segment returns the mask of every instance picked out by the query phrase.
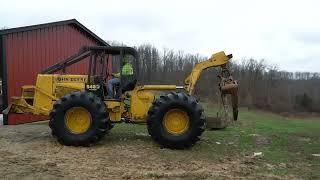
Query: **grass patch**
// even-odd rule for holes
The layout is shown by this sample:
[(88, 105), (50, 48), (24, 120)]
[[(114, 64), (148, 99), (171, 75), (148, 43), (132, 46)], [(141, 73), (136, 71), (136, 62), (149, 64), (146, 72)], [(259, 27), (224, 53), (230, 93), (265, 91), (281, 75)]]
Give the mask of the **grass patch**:
[[(258, 157), (254, 162), (260, 167), (255, 171), (259, 172), (270, 173), (276, 175), (284, 175), (293, 174), (303, 178), (320, 178), (320, 157), (316, 157), (311, 154), (320, 154), (320, 118), (306, 119), (288, 118), (271, 113), (256, 111), (250, 111), (246, 109), (240, 109), (239, 117), (239, 121), (226, 129), (214, 131), (205, 131), (199, 143), (189, 150), (176, 150), (162, 149), (152, 141), (148, 134), (146, 127), (142, 125), (120, 124), (115, 126), (108, 137), (115, 141), (125, 138), (125, 142), (131, 144), (135, 144), (139, 143), (149, 148), (164, 159), (179, 161), (201, 160), (212, 161), (223, 161), (226, 159), (234, 159), (238, 158), (251, 157), (254, 152), (262, 152), (262, 156)], [(216, 114), (205, 105), (206, 113)]]
[[(192, 148), (188, 150), (178, 150), (162, 149), (158, 144), (154, 143), (148, 134), (147, 129), (145, 125), (122, 124), (117, 124), (100, 144), (100, 146), (110, 146), (115, 145), (115, 147), (126, 145), (133, 146), (137, 148), (145, 148), (153, 154), (159, 156), (159, 158), (169, 161), (181, 161), (190, 162), (191, 160), (208, 161), (211, 163), (216, 163), (235, 160), (244, 161), (243, 164), (248, 159), (252, 159), (254, 152), (262, 152), (262, 156), (253, 159), (256, 167), (255, 173), (270, 174), (284, 176), (293, 175), (300, 178), (307, 179), (320, 179), (320, 157), (313, 156), (312, 154), (320, 154), (320, 118), (305, 119), (297, 118), (289, 118), (271, 113), (259, 111), (251, 111), (244, 108), (239, 110), (239, 121), (226, 129), (213, 131), (205, 131), (202, 136), (200, 142)], [(210, 116), (215, 116), (217, 107), (211, 108), (208, 104), (204, 104), (206, 114)], [(39, 122), (40, 124), (49, 122)], [(155, 177), (152, 173), (150, 176)]]

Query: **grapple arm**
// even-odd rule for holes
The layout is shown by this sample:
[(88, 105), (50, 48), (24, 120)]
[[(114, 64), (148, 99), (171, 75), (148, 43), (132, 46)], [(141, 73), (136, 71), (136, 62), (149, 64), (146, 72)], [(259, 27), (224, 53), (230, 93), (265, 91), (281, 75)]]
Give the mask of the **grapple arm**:
[(199, 78), (202, 71), (209, 68), (214, 67), (218, 67), (227, 64), (230, 59), (232, 58), (232, 54), (228, 55), (227, 55), (222, 51), (212, 55), (209, 59), (202, 62), (196, 64), (192, 70), (192, 71), (189, 76), (185, 79), (184, 83), (184, 87), (190, 96), (191, 95), (193, 94), (195, 85)]
[[(233, 78), (229, 70), (225, 64), (224, 66), (223, 64), (221, 73), (218, 77), (220, 78), (219, 88), (222, 99), (224, 99), (223, 97), (227, 96), (225, 95), (230, 95), (233, 114), (233, 120), (235, 120), (235, 122), (238, 118), (238, 82), (235, 80)], [(226, 102), (222, 101), (224, 108)]]
[[(184, 89), (189, 93), (187, 94), (192, 95), (194, 93), (194, 89), (202, 71), (209, 68), (216, 67), (221, 67), (221, 73), (218, 77), (220, 78), (219, 88), (221, 96), (224, 96), (228, 94), (231, 95), (231, 100), (233, 112), (233, 119), (237, 121), (238, 113), (238, 85), (237, 81), (234, 80), (228, 68), (227, 69), (227, 64), (232, 57), (232, 55), (233, 54), (227, 55), (222, 51), (212, 55), (209, 59), (202, 62), (196, 64), (192, 70), (192, 71), (189, 76), (185, 79), (184, 84)], [(227, 103), (222, 100), (222, 104)]]

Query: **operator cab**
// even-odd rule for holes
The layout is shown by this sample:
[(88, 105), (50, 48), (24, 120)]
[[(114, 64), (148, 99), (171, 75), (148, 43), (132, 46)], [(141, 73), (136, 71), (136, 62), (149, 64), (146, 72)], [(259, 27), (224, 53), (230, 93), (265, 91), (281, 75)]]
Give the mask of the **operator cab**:
[[(128, 47), (90, 47), (92, 54), (90, 57), (89, 71), (88, 76), (88, 81), (86, 85), (86, 90), (91, 91), (96, 94), (100, 97), (104, 99), (112, 99), (119, 100), (122, 94), (126, 92), (134, 89), (137, 81), (137, 76), (138, 68), (137, 66), (138, 54), (136, 50), (132, 48)], [(109, 95), (108, 86), (108, 82), (115, 78), (119, 79), (119, 83), (114, 84), (113, 89), (113, 95)], [(133, 73), (129, 75), (124, 74), (123, 70), (122, 70), (126, 63), (130, 63), (132, 65)], [(108, 64), (112, 64), (112, 70), (108, 68)], [(95, 88), (99, 86), (101, 88)], [(111, 63), (108, 61), (112, 61)], [(118, 75), (117, 77), (114, 75)]]
[[(84, 47), (75, 55), (42, 71), (43, 74), (51, 74), (61, 70), (64, 71), (67, 67), (79, 62), (89, 59), (88, 76), (87, 81), (85, 85), (85, 90), (93, 93), (104, 100), (109, 99), (120, 100), (120, 98), (126, 91), (130, 91), (134, 89), (137, 82), (138, 72), (138, 55), (137, 51), (133, 48), (129, 47), (117, 46), (91, 46), (87, 47)], [(114, 94), (111, 98), (108, 94), (108, 81), (113, 78), (112, 75), (114, 73), (119, 73), (119, 82), (114, 88)], [(122, 69), (125, 64), (124, 60), (126, 57), (133, 68), (133, 73), (129, 75), (123, 75)], [(112, 70), (107, 67), (111, 65), (114, 72), (108, 72)]]
[[(126, 91), (130, 91), (134, 89), (137, 81), (137, 66), (136, 59), (133, 55), (127, 54), (125, 54), (122, 58), (122, 60), (120, 55), (116, 55), (112, 57), (112, 70), (105, 84), (107, 89), (108, 95), (108, 97), (113, 96), (111, 97), (118, 100), (122, 93), (123, 95)], [(109, 90), (110, 91), (114, 92), (109, 94)]]

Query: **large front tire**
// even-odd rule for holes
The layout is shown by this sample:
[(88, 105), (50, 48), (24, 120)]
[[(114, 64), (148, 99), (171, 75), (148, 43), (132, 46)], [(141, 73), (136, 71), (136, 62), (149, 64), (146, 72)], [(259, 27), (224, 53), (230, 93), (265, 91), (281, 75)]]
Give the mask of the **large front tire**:
[(111, 127), (109, 120), (108, 115), (104, 102), (94, 94), (87, 92), (83, 92), (77, 91), (71, 93), (64, 96), (55, 103), (52, 110), (50, 114), (50, 120), (49, 125), (51, 129), (53, 134), (61, 144), (65, 145), (82, 146), (88, 146), (97, 142), (102, 138)]
[(199, 138), (205, 129), (205, 122), (204, 113), (202, 108), (195, 98), (184, 93), (171, 93), (164, 96), (160, 96), (153, 104), (148, 113), (147, 126), (148, 124), (148, 131), (152, 138), (157, 142), (163, 146), (168, 148), (175, 149), (185, 149), (190, 147), (194, 145), (199, 139)]

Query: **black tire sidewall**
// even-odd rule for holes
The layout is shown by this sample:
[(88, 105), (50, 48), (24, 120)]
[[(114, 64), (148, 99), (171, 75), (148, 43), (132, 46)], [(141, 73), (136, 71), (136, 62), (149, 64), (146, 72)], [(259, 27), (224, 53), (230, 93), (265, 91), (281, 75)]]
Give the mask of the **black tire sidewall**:
[[(196, 126), (195, 128), (196, 122), (193, 120), (198, 119), (199, 119), (193, 111), (192, 107), (191, 107), (187, 104), (179, 102), (172, 102), (171, 104), (166, 107), (160, 112), (161, 116), (159, 116), (159, 124), (161, 128), (159, 129), (163, 135), (165, 139), (170, 139), (170, 141), (177, 142), (187, 141), (193, 136)], [(178, 109), (182, 110), (187, 113), (187, 114), (189, 118), (189, 126), (187, 130), (187, 131), (180, 135), (173, 135), (168, 132), (167, 131), (164, 126), (163, 123), (165, 114), (172, 109)]]
[[(195, 144), (195, 142), (199, 140), (199, 138), (204, 130), (205, 122), (202, 108), (195, 98), (184, 93), (178, 92), (180, 93), (171, 93), (165, 96), (162, 96), (155, 101), (150, 109), (148, 114), (149, 114), (147, 122), (148, 126), (148, 131), (152, 138), (163, 146), (175, 149), (182, 149), (190, 147)], [(182, 110), (186, 112), (189, 118), (189, 127), (187, 131), (180, 135), (174, 135), (168, 132), (165, 128), (163, 124), (165, 114), (172, 109), (178, 109)]]
[[(51, 120), (52, 121), (52, 125), (54, 129), (55, 135), (58, 136), (58, 140), (63, 141), (62, 143), (66, 145), (87, 145), (96, 140), (101, 136), (101, 130), (106, 125), (102, 124), (107, 117), (106, 109), (104, 103), (98, 98), (94, 94), (85, 92), (73, 92), (61, 98), (58, 103), (59, 105), (56, 106), (54, 115)], [(85, 109), (90, 113), (91, 117), (91, 123), (89, 128), (86, 132), (79, 134), (75, 134), (70, 131), (66, 126), (65, 119), (65, 113), (70, 109), (74, 107), (81, 107)], [(97, 106), (101, 106), (100, 108)]]

